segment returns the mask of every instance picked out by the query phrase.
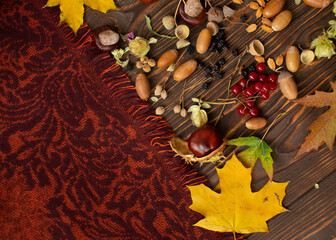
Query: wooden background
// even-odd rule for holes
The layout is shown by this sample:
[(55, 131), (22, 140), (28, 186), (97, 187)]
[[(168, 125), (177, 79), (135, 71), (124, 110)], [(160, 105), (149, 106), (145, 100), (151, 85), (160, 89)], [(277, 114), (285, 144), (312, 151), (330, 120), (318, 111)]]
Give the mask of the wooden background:
[[(278, 88), (267, 101), (257, 102), (261, 110), (261, 116), (267, 117), (269, 124), (279, 113), (288, 112), (270, 130), (265, 140), (273, 148), (274, 170), (274, 180), (281, 182), (290, 181), (283, 205), (291, 211), (276, 216), (269, 221), (270, 233), (257, 233), (247, 236), (248, 240), (275, 239), (296, 239), (327, 240), (336, 238), (336, 164), (335, 143), (333, 152), (329, 151), (324, 143), (317, 151), (294, 158), (304, 139), (308, 134), (307, 127), (321, 114), (327, 110), (301, 106), (291, 102), (282, 96)], [(323, 28), (328, 28), (328, 21), (336, 18), (331, 12), (332, 6), (322, 9), (316, 9), (303, 4), (295, 5), (294, 1), (286, 0), (285, 9), (291, 10), (293, 14), (293, 19), (290, 25), (284, 30), (278, 33), (267, 33), (259, 29), (251, 34), (245, 31), (246, 25), (237, 23), (229, 23), (226, 19), (220, 24), (225, 30), (230, 49), (219, 54), (212, 53), (185, 55), (181, 62), (187, 61), (192, 58), (203, 61), (207, 66), (211, 66), (220, 58), (224, 57), (226, 61), (224, 78), (220, 80), (213, 79), (208, 90), (202, 89), (202, 84), (205, 80), (205, 73), (203, 69), (198, 69), (192, 76), (187, 79), (186, 86), (189, 90), (185, 95), (185, 104), (187, 108), (192, 105), (191, 97), (197, 97), (209, 101), (215, 101), (219, 98), (226, 98), (229, 77), (232, 73), (239, 57), (234, 57), (230, 50), (237, 48), (241, 53), (253, 39), (260, 39), (265, 45), (265, 58), (271, 57), (275, 59), (279, 55), (285, 53), (287, 47), (294, 45), (299, 45), (303, 48), (309, 48), (311, 41), (322, 32)], [(173, 35), (173, 31), (165, 30), (161, 22), (162, 16), (174, 14), (178, 1), (163, 0), (147, 5), (135, 0), (115, 1), (119, 9), (107, 14), (102, 14), (91, 9), (87, 9), (85, 17), (89, 25), (93, 29), (102, 25), (116, 25), (123, 34), (134, 31), (137, 36), (148, 38), (152, 36), (145, 24), (145, 14), (151, 17), (153, 29), (163, 34)], [(302, 65), (295, 76), (299, 91), (299, 97), (314, 93), (315, 90), (332, 91), (329, 82), (336, 80), (335, 66), (336, 62), (336, 56), (329, 60), (325, 59), (315, 60), (310, 66)], [(195, 128), (191, 123), (189, 116), (185, 118), (173, 113), (172, 108), (179, 100), (184, 82), (175, 82), (171, 76), (167, 83), (168, 98), (152, 104), (154, 109), (159, 106), (165, 106), (167, 110), (162, 117), (169, 123), (176, 134), (185, 139)], [(252, 131), (245, 128), (245, 123), (250, 117), (239, 117), (236, 110), (237, 106), (228, 106), (225, 111), (217, 126), (228, 139), (251, 135), (262, 137), (265, 130)], [(248, 18), (247, 23), (256, 23), (261, 27), (261, 19), (256, 19), (254, 10), (247, 7), (249, 0), (245, 0), (242, 5), (235, 4), (230, 1), (211, 1), (214, 6), (220, 6), (227, 5), (237, 10), (232, 22), (239, 21), (240, 16), (244, 13)], [(158, 43), (152, 46), (149, 56), (157, 60), (161, 54), (167, 50), (175, 47), (176, 39), (166, 39), (158, 37)], [(259, 161), (253, 172), (253, 189), (258, 190), (265, 184), (268, 178)], [(219, 182), (215, 172), (216, 164), (209, 163), (202, 166), (194, 165), (200, 172), (208, 177), (214, 186)], [(149, 75), (152, 88), (166, 77), (168, 73), (155, 67)], [(197, 34), (205, 25), (197, 27), (192, 27), (189, 39), (195, 47)], [(212, 125), (221, 108), (217, 106), (208, 111), (209, 120)], [(254, 63), (252, 55), (246, 54), (242, 61), (244, 67)], [(136, 74), (140, 72), (136, 67), (132, 72), (128, 72), (129, 77), (134, 81)], [(224, 151), (226, 155), (236, 149), (231, 146)], [(237, 82), (241, 76), (237, 75), (232, 82)], [(315, 183), (320, 184), (318, 189), (314, 188)], [(135, 59), (131, 57), (131, 62), (135, 63)]]

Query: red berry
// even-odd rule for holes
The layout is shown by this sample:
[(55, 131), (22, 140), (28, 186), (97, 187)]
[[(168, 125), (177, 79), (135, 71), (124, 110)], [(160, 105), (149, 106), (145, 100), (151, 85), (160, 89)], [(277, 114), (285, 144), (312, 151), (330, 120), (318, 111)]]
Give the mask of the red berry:
[(245, 102), (245, 106), (249, 108), (250, 108), (254, 107), (255, 103), (255, 101), (251, 100), (249, 100)]
[(239, 106), (237, 110), (239, 115), (242, 115), (243, 116), (247, 114), (248, 110), (245, 106), (241, 105), (242, 106)]
[(268, 81), (268, 77), (264, 74), (260, 74), (258, 78), (259, 81), (265, 83)]
[(254, 87), (256, 83), (257, 82), (249, 82), (248, 85), (248, 87), (250, 87), (254, 89)]
[(266, 64), (264, 63), (259, 63), (256, 65), (256, 69), (259, 73), (263, 73), (266, 69)]
[(244, 94), (246, 97), (250, 97), (254, 95), (255, 91), (252, 87), (248, 87), (244, 90)]
[(245, 88), (247, 87), (247, 80), (244, 78), (243, 78), (239, 80), (238, 83), (239, 86), (244, 89)]
[(260, 95), (261, 99), (265, 100), (269, 99), (269, 95), (270, 97), (269, 92), (261, 92)]
[(214, 127), (208, 125), (204, 125), (196, 130), (192, 133), (188, 140), (188, 146), (191, 151), (198, 157), (202, 157), (207, 155), (218, 148), (223, 142), (223, 138), (221, 132), (217, 129)]
[(274, 73), (273, 73), (269, 75), (268, 78), (268, 82), (272, 83), (276, 83), (277, 82), (277, 78), (278, 78), (276, 74)]
[(233, 85), (231, 89), (232, 94), (237, 95), (239, 95), (241, 91), (241, 87), (237, 85)]
[(259, 76), (257, 72), (251, 72), (248, 74), (248, 78), (252, 81), (257, 81)]
[(277, 84), (275, 83), (269, 83), (270, 88), (272, 91), (277, 89)]
[(269, 92), (271, 89), (271, 87), (269, 83), (264, 83), (262, 87), (262, 91), (265, 92)]
[(259, 109), (257, 107), (253, 107), (249, 109), (249, 115), (252, 117), (257, 117), (259, 114)]
[(263, 84), (260, 82), (256, 82), (254, 86), (254, 90), (257, 92), (258, 92), (262, 91), (263, 87)]

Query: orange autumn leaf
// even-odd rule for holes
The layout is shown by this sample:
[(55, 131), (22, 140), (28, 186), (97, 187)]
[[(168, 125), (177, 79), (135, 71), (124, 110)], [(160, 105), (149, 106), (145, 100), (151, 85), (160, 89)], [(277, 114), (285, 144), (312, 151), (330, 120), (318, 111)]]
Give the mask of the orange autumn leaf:
[(60, 22), (66, 21), (73, 30), (76, 33), (81, 25), (83, 24), (84, 10), (84, 5), (88, 6), (94, 9), (105, 13), (109, 10), (113, 10), (117, 8), (113, 0), (49, 0), (46, 5), (46, 7), (51, 7), (60, 6)]
[(209, 230), (221, 232), (233, 232), (245, 234), (256, 232), (268, 232), (269, 230), (266, 221), (280, 213), (287, 211), (282, 205), (282, 201), (285, 195), (285, 190), (289, 182), (279, 183), (270, 180), (259, 192), (252, 192), (251, 187), (251, 169), (245, 168), (235, 155), (230, 159), (226, 163), (223, 169), (216, 169), (220, 180), (220, 193), (214, 192), (203, 184), (188, 187), (191, 193), (193, 204), (189, 207), (193, 210), (201, 214), (205, 217), (198, 222), (194, 226), (202, 227)]
[(300, 149), (296, 156), (303, 154), (312, 150), (316, 150), (325, 142), (331, 152), (332, 150), (335, 139), (336, 133), (336, 82), (330, 82), (333, 92), (328, 93), (320, 91), (316, 91), (314, 95), (310, 95), (294, 101), (295, 102), (304, 106), (323, 107), (329, 106), (330, 108), (324, 113), (317, 118), (308, 128), (308, 130), (311, 130), (310, 134), (305, 138), (305, 142), (301, 145)]

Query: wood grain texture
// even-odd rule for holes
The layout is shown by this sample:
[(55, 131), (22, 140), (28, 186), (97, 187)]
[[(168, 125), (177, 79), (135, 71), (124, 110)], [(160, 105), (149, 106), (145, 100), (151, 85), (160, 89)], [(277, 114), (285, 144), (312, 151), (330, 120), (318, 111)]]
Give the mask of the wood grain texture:
[[(308, 134), (307, 127), (321, 114), (327, 110), (300, 106), (285, 99), (278, 89), (271, 94), (270, 100), (257, 103), (261, 110), (261, 115), (267, 118), (270, 124), (280, 112), (288, 112), (272, 128), (265, 139), (274, 151), (272, 155), (274, 160), (274, 180), (279, 182), (290, 181), (283, 205), (292, 211), (275, 217), (269, 221), (271, 233), (260, 233), (248, 235), (248, 239), (320, 239), (326, 240), (333, 239), (336, 234), (336, 210), (335, 206), (336, 192), (334, 186), (336, 179), (336, 164), (335, 143), (333, 153), (324, 144), (316, 151), (294, 158), (304, 139)], [(322, 9), (316, 9), (303, 4), (295, 5), (293, 1), (286, 0), (285, 9), (291, 10), (293, 14), (293, 20), (286, 29), (278, 33), (267, 33), (258, 28), (254, 33), (247, 33), (245, 29), (247, 25), (223, 21), (220, 25), (225, 28), (226, 38), (231, 50), (237, 48), (240, 54), (253, 39), (260, 39), (265, 45), (265, 58), (271, 57), (274, 59), (281, 54), (285, 53), (287, 48), (292, 45), (299, 45), (303, 48), (309, 48), (311, 41), (322, 32), (323, 28), (328, 28), (328, 21), (336, 18), (331, 12), (332, 6)], [(173, 15), (178, 1), (160, 0), (152, 4), (147, 5), (134, 0), (116, 1), (119, 10), (104, 15), (88, 8), (85, 15), (87, 21), (92, 29), (107, 24), (116, 25), (123, 34), (133, 31), (139, 36), (147, 38), (152, 36), (145, 25), (145, 14), (151, 17), (153, 29), (163, 34), (173, 35), (173, 31), (166, 31), (161, 23), (162, 17), (169, 14)], [(226, 98), (229, 78), (233, 71), (239, 57), (234, 57), (229, 49), (219, 54), (210, 53), (186, 55), (182, 58), (182, 63), (192, 58), (202, 61), (208, 66), (212, 66), (220, 58), (224, 58), (227, 63), (223, 69), (225, 73), (222, 80), (211, 79), (208, 91), (201, 88), (202, 84), (206, 81), (204, 70), (199, 69), (186, 80), (185, 108), (192, 106), (191, 97), (196, 97), (215, 102), (218, 98)], [(336, 56), (329, 60), (325, 59), (315, 60), (310, 66), (302, 65), (295, 76), (299, 91), (299, 98), (312, 93), (316, 90), (325, 91), (332, 91), (329, 82), (336, 80), (335, 66), (336, 62)], [(171, 75), (166, 85), (168, 99), (153, 103), (153, 109), (159, 106), (164, 106), (168, 110), (162, 115), (178, 136), (185, 138), (196, 128), (192, 125), (189, 117), (183, 118), (173, 113), (172, 109), (179, 101), (184, 82), (175, 82)], [(236, 114), (236, 106), (227, 106), (218, 124), (220, 129), (228, 139), (243, 136), (263, 136), (265, 129), (252, 131), (245, 128), (245, 123), (249, 117), (242, 117)], [(237, 5), (227, 1), (212, 1), (214, 6), (220, 6), (227, 5), (237, 10), (232, 22), (237, 22), (242, 14), (248, 16), (247, 23), (256, 23), (261, 27), (261, 19), (256, 19), (254, 11), (247, 7), (249, 1), (245, 1), (243, 5)], [(175, 48), (176, 40), (158, 38), (158, 43), (152, 46), (149, 56), (157, 60), (162, 53), (169, 49)], [(253, 179), (252, 188), (257, 191), (268, 181), (267, 176), (259, 161), (253, 172)], [(218, 178), (215, 172), (215, 165), (222, 167), (223, 164), (209, 164), (201, 166), (196, 164), (190, 167), (195, 167), (210, 179), (212, 186), (217, 186)], [(152, 88), (170, 74), (155, 67), (149, 75)], [(222, 108), (218, 106), (208, 111), (209, 120), (212, 125)], [(196, 27), (191, 27), (190, 41), (194, 47), (197, 35), (204, 25)], [(245, 66), (255, 63), (251, 55), (246, 54), (241, 63)], [(134, 81), (136, 74), (141, 72), (135, 68), (132, 72), (128, 72), (129, 77)], [(226, 156), (237, 149), (230, 145), (225, 151)], [(233, 78), (233, 83), (237, 82), (241, 76), (237, 75)], [(320, 183), (320, 189), (314, 189), (314, 183)], [(136, 59), (130, 58), (135, 63)], [(178, 52), (182, 54), (183, 49)]]

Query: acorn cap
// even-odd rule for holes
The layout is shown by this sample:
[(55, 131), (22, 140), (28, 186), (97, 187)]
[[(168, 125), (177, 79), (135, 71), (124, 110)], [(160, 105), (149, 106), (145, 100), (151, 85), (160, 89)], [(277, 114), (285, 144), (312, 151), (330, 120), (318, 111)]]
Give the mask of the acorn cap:
[(213, 162), (221, 160), (224, 156), (223, 151), (226, 145), (227, 140), (223, 138), (223, 144), (209, 154), (203, 157), (199, 158), (188, 148), (188, 142), (178, 137), (173, 137), (169, 142), (172, 149), (177, 155), (181, 157), (188, 163), (200, 162), (201, 164), (207, 162)]
[(255, 39), (250, 43), (249, 48), (249, 53), (254, 56), (260, 56), (264, 54), (265, 49), (264, 48), (264, 44), (263, 46), (262, 42), (257, 39)]
[(189, 30), (188, 26), (184, 25), (178, 25), (175, 30), (175, 34), (178, 39), (184, 39), (188, 38), (190, 32), (190, 28)]
[(315, 57), (315, 53), (311, 50), (305, 49), (307, 50), (303, 50), (300, 56), (300, 58), (301, 62), (308, 65), (309, 64), (313, 61)]
[(219, 27), (217, 23), (213, 22), (208, 22), (207, 26), (205, 27), (211, 32), (212, 36), (215, 36), (219, 31)]

